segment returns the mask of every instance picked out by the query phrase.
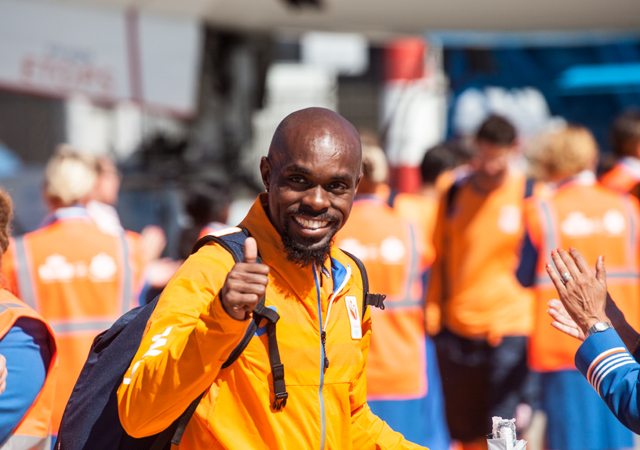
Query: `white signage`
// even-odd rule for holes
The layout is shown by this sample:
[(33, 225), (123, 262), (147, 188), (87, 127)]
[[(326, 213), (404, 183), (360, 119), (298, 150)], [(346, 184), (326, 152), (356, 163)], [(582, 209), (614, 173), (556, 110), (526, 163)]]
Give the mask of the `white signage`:
[(363, 35), (351, 33), (335, 33), (311, 32), (305, 34), (301, 40), (301, 58), (303, 63), (331, 70), (340, 75), (362, 75), (368, 68), (369, 64), (368, 41)]
[(198, 23), (192, 20), (169, 18), (109, 8), (86, 7), (32, 0), (0, 0), (0, 88), (62, 98), (75, 94), (83, 94), (95, 100), (108, 103), (129, 100), (177, 115), (190, 116), (194, 111), (201, 42), (201, 31)]

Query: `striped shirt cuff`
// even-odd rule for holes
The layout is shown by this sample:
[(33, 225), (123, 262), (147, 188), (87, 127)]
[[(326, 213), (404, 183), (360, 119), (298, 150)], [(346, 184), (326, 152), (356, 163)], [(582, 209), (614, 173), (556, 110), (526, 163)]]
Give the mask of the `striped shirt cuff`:
[(636, 363), (635, 359), (631, 355), (626, 348), (617, 333), (612, 328), (603, 332), (597, 332), (587, 338), (579, 348), (575, 358), (576, 366), (600, 396), (601, 394), (600, 388), (603, 380), (609, 375), (613, 373), (619, 368), (626, 365)]

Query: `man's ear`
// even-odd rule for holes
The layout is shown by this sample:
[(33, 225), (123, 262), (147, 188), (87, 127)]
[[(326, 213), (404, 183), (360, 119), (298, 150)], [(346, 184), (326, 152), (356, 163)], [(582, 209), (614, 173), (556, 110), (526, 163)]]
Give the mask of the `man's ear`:
[(363, 174), (364, 173), (360, 172), (355, 184), (355, 190), (356, 192), (358, 188), (361, 181), (363, 177)]
[(269, 192), (270, 182), (271, 173), (272, 169), (270, 160), (266, 156), (262, 156), (260, 163), (260, 171), (263, 184), (266, 192)]

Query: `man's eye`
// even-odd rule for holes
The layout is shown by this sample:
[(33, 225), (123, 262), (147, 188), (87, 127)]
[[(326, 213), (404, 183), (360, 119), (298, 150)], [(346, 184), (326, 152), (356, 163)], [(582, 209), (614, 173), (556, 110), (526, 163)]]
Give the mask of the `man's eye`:
[(343, 183), (332, 183), (329, 187), (331, 190), (336, 191), (343, 191), (347, 189), (349, 187)]
[(299, 176), (293, 176), (289, 178), (291, 182), (296, 183), (305, 183), (306, 181), (307, 180), (303, 177)]

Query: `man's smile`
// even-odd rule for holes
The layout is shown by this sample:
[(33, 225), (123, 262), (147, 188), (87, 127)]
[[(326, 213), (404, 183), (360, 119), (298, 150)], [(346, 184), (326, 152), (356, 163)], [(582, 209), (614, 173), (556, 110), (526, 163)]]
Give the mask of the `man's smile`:
[(329, 222), (328, 220), (322, 220), (306, 218), (303, 216), (293, 216), (294, 220), (301, 226), (304, 228), (315, 230), (323, 228), (327, 226)]
[(306, 236), (318, 238), (327, 233), (333, 221), (324, 219), (320, 219), (302, 215), (292, 215), (291, 218), (294, 225), (298, 230), (299, 233)]

